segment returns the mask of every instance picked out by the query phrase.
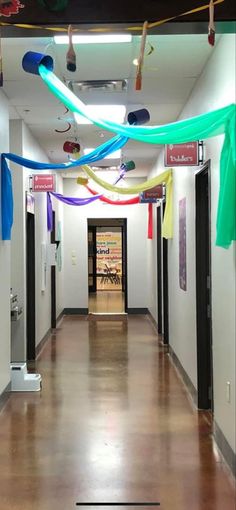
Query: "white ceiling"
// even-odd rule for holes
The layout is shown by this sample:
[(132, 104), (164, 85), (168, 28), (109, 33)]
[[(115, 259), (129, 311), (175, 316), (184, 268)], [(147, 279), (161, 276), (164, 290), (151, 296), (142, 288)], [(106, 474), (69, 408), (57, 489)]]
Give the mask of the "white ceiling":
[[(65, 107), (51, 94), (38, 76), (28, 74), (23, 71), (21, 64), (25, 52), (34, 51), (49, 54), (54, 58), (55, 72), (60, 79), (81, 81), (85, 80), (118, 79), (126, 79), (128, 84), (127, 90), (119, 92), (89, 91), (80, 93), (80, 98), (87, 104), (124, 104), (127, 108), (127, 112), (145, 107), (149, 110), (152, 124), (163, 124), (176, 121), (195, 83), (213, 50), (207, 42), (207, 35), (155, 35), (147, 38), (154, 48), (153, 54), (145, 57), (142, 91), (134, 91), (136, 70), (132, 59), (139, 57), (140, 36), (134, 36), (131, 43), (94, 45), (94, 44), (75, 46), (77, 57), (77, 69), (74, 74), (66, 70), (67, 45), (55, 45), (52, 38), (15, 38), (2, 40), (4, 91), (10, 102), (10, 115), (12, 119), (23, 119), (52, 162), (66, 162), (69, 156), (63, 151), (63, 143), (67, 140), (74, 140), (76, 136), (82, 147), (96, 147), (114, 135), (91, 125), (76, 125), (71, 113), (65, 114)], [(128, 175), (136, 177), (147, 174), (160, 151), (160, 147), (133, 141), (129, 141), (122, 151), (122, 160), (134, 159), (137, 168)], [(66, 120), (72, 122), (72, 129), (67, 133), (56, 133), (55, 129), (64, 130), (67, 126)], [(119, 165), (119, 160), (98, 161), (97, 165)]]

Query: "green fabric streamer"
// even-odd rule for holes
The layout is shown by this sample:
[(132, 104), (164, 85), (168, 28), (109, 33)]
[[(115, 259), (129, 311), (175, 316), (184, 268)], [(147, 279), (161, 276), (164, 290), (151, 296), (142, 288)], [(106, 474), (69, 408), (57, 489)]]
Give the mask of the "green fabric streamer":
[(54, 95), (68, 107), (71, 111), (76, 112), (84, 116), (100, 127), (126, 136), (144, 142), (154, 144), (168, 144), (185, 143), (190, 141), (201, 140), (224, 134), (225, 138), (222, 150), (220, 164), (220, 184), (219, 199), (217, 217), (217, 235), (216, 244), (225, 248), (229, 247), (232, 241), (236, 239), (236, 105), (232, 104), (220, 109), (213, 111), (191, 118), (161, 126), (134, 126), (119, 124), (107, 120), (96, 118), (89, 113), (86, 107), (51, 71), (40, 64), (39, 71), (42, 78)]

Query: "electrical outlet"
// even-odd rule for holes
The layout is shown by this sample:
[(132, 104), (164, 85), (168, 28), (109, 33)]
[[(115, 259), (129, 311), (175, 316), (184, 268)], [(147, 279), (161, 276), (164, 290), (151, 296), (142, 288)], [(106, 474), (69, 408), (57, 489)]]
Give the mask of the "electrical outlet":
[(231, 383), (228, 381), (227, 380), (226, 387), (226, 400), (229, 404), (231, 401)]

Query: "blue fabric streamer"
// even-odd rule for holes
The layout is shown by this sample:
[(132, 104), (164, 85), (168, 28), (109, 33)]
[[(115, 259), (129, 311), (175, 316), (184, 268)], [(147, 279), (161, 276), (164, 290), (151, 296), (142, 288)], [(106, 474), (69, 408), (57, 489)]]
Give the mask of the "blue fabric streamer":
[[(1, 158), (1, 198), (2, 206), (1, 204), (2, 222), (2, 240), (11, 240), (11, 229), (13, 222), (13, 195), (11, 173), (7, 161), (8, 160), (27, 168), (34, 170), (66, 170), (84, 165), (89, 164), (104, 158), (113, 152), (121, 148), (128, 142), (128, 137), (118, 135), (101, 145), (96, 149), (87, 155), (83, 156), (77, 160), (59, 164), (41, 163), (33, 161), (11, 153), (2, 153)], [(49, 209), (51, 208), (48, 200), (47, 204)]]

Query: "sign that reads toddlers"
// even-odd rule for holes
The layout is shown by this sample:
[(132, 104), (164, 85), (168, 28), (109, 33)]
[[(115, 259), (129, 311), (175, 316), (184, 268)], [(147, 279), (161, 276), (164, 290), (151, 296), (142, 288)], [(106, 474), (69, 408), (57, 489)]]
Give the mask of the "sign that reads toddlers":
[(52, 174), (35, 174), (33, 175), (32, 176), (32, 191), (35, 192), (40, 192), (44, 191), (47, 192), (51, 191), (55, 191), (55, 176)]
[(199, 141), (195, 141), (181, 144), (169, 144), (165, 145), (165, 166), (199, 166)]

